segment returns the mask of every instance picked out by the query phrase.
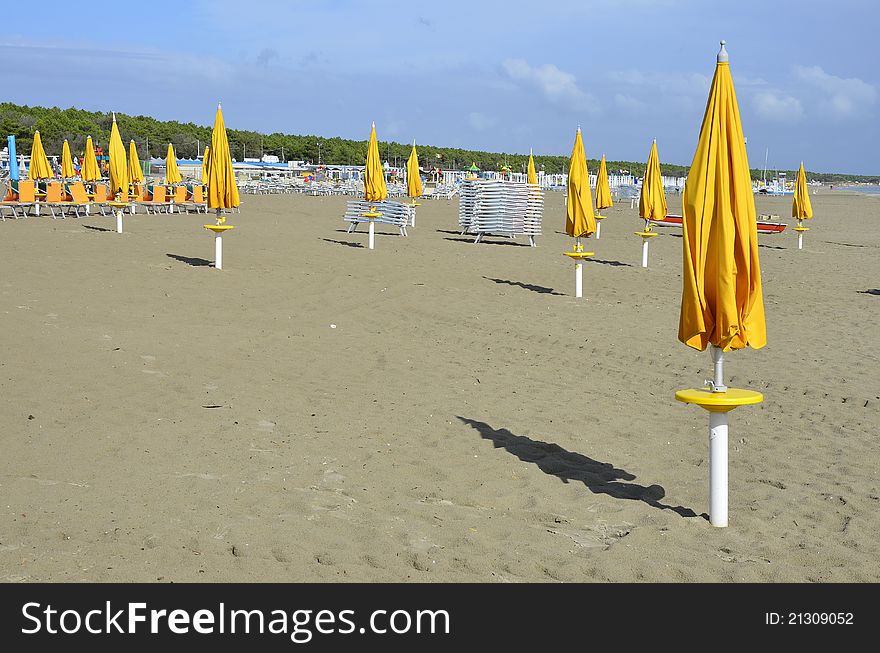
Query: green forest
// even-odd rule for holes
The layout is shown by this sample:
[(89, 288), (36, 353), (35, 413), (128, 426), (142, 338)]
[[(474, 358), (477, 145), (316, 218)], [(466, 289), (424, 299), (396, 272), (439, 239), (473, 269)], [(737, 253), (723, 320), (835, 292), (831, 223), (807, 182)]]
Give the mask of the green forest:
[[(91, 135), (95, 146), (107, 148), (112, 121), (112, 114), (81, 110), (24, 106), (10, 103), (0, 103), (0, 136), (15, 135), (18, 153), (30, 153), (34, 131), (39, 131), (47, 155), (60, 155), (63, 141), (67, 139), (74, 155), (81, 156), (87, 136)], [(282, 160), (304, 160), (312, 163), (362, 165), (366, 159), (367, 140), (356, 141), (335, 137), (329, 138), (312, 135), (296, 135), (227, 129), (232, 157), (239, 160), (264, 154), (275, 155)], [(210, 140), (211, 126), (157, 120), (147, 116), (116, 113), (117, 121), (124, 143), (134, 140), (141, 158), (151, 156), (165, 158), (169, 142), (173, 145), (178, 158), (196, 158)], [(419, 144), (418, 148), (421, 168), (464, 169), (474, 163), (482, 170), (497, 170), (506, 165), (516, 172), (525, 171), (529, 155), (478, 151)], [(389, 141), (379, 141), (380, 156), (393, 165), (403, 165), (411, 150), (411, 145)], [(861, 176), (807, 171), (808, 179), (831, 183), (850, 181), (880, 183), (880, 176)], [(535, 154), (536, 167), (548, 173), (566, 172), (568, 156), (545, 156)], [(645, 162), (607, 160), (609, 174), (621, 172), (639, 177), (644, 176)], [(685, 176), (689, 167), (661, 162), (662, 175)], [(791, 180), (797, 171), (767, 170), (767, 178), (784, 171)], [(598, 160), (587, 159), (591, 173), (598, 170)], [(761, 169), (752, 169), (752, 179), (760, 179), (764, 173)]]

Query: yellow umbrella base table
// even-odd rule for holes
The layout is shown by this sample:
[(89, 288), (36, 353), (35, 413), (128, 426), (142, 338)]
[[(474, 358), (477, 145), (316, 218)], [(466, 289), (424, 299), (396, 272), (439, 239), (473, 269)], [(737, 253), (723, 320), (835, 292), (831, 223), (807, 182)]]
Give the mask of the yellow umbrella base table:
[(232, 225), (217, 224), (213, 225), (203, 225), (204, 228), (211, 231), (215, 234), (215, 269), (222, 269), (222, 235), (224, 232), (236, 228)]
[(369, 227), (368, 248), (372, 250), (374, 247), (374, 219), (383, 216), (381, 212), (376, 211), (375, 207), (371, 207), (366, 213), (360, 214), (364, 217), (369, 218)]
[(798, 249), (802, 251), (803, 237), (804, 232), (808, 231), (811, 229), (808, 227), (797, 226), (793, 230), (798, 233)]
[(570, 252), (563, 252), (564, 255), (574, 260), (575, 264), (576, 289), (575, 296), (579, 298), (582, 297), (582, 276), (583, 260), (595, 254), (593, 252), (575, 251)]
[(709, 508), (710, 523), (717, 527), (728, 527), (728, 412), (740, 406), (757, 404), (763, 401), (763, 393), (744, 389), (728, 388), (722, 392), (716, 392), (709, 388), (679, 390), (674, 397), (679, 401), (700, 406), (709, 412), (709, 438), (710, 442), (709, 461), (710, 486), (709, 491)]
[(634, 232), (634, 234), (641, 237), (643, 241), (642, 250), (642, 268), (648, 268), (648, 244), (650, 238), (658, 235), (659, 233), (647, 230), (639, 232)]
[(106, 203), (114, 209), (116, 215), (117, 233), (123, 233), (123, 221), (122, 217), (124, 208), (131, 206), (130, 202), (114, 200)]

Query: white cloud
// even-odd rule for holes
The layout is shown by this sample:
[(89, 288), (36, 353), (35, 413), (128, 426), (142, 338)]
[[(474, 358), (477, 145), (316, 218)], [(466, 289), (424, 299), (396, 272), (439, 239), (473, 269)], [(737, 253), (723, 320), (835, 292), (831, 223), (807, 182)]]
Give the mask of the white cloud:
[(476, 130), (481, 131), (491, 128), (495, 124), (495, 120), (479, 112), (471, 112), (468, 116), (468, 122), (471, 127)]
[(641, 88), (659, 89), (668, 95), (677, 95), (681, 94), (707, 96), (710, 82), (709, 78), (702, 74), (696, 73), (644, 73), (638, 70), (624, 70), (622, 71), (610, 71), (606, 74), (606, 78), (613, 83)]
[(548, 101), (561, 106), (565, 106), (578, 111), (598, 111), (599, 107), (595, 98), (581, 89), (578, 85), (574, 75), (564, 71), (551, 63), (533, 67), (526, 61), (522, 59), (508, 59), (501, 64), (506, 75), (513, 80), (537, 88)]
[(618, 93), (614, 95), (614, 100), (615, 106), (624, 111), (635, 114), (642, 113), (647, 106), (646, 103), (630, 95)]
[(754, 95), (752, 99), (752, 106), (757, 116), (765, 120), (773, 122), (797, 122), (803, 117), (804, 111), (801, 102), (796, 98), (786, 95), (778, 95), (772, 92), (761, 92)]
[(872, 106), (876, 103), (878, 93), (875, 87), (858, 78), (842, 78), (827, 73), (819, 66), (806, 67), (802, 66), (794, 66), (794, 72), (796, 77), (802, 81), (818, 89), (823, 95), (820, 104), (821, 109), (836, 119), (847, 119), (868, 115)]

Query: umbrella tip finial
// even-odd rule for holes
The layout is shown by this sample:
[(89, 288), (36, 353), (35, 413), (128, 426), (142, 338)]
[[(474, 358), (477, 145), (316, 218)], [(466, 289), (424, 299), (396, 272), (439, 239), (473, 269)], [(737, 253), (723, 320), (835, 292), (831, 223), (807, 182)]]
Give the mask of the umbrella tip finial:
[(729, 62), (729, 57), (725, 47), (726, 41), (721, 39), (720, 44), (720, 50), (717, 56), (717, 63), (725, 63)]

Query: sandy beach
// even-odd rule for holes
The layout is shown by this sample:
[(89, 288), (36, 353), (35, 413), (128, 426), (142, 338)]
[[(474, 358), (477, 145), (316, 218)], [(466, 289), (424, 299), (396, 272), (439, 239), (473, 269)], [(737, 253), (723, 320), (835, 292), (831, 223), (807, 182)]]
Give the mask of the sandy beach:
[[(535, 249), (521, 239), (490, 238), (476, 245), (457, 231), (457, 200), (424, 200), (407, 238), (383, 226), (370, 252), (365, 231), (349, 235), (341, 218), (347, 197), (245, 196), (224, 246), (224, 270), (212, 269), (213, 244), (204, 215), (126, 215), (124, 234), (116, 234), (113, 217), (8, 219), (0, 224), (0, 444), (0, 580), (5, 582), (128, 581), (708, 582), (880, 582), (879, 391), (877, 341), (880, 333), (880, 198), (826, 190), (812, 196), (815, 218), (799, 252), (788, 197), (756, 197), (758, 213), (778, 214), (790, 227), (781, 235), (759, 235), (768, 336), (765, 349), (734, 352), (727, 359), (728, 384), (765, 392), (765, 403), (730, 413), (730, 528), (708, 524), (707, 413), (674, 400), (675, 390), (700, 386), (710, 375), (710, 357), (677, 342), (681, 255), (680, 231), (666, 228), (650, 244), (649, 269), (641, 269), (640, 219), (628, 200), (610, 209), (584, 270), (584, 298), (576, 299), (561, 192), (546, 193), (544, 231)], [(680, 213), (680, 197), (670, 195), (669, 211)]]

